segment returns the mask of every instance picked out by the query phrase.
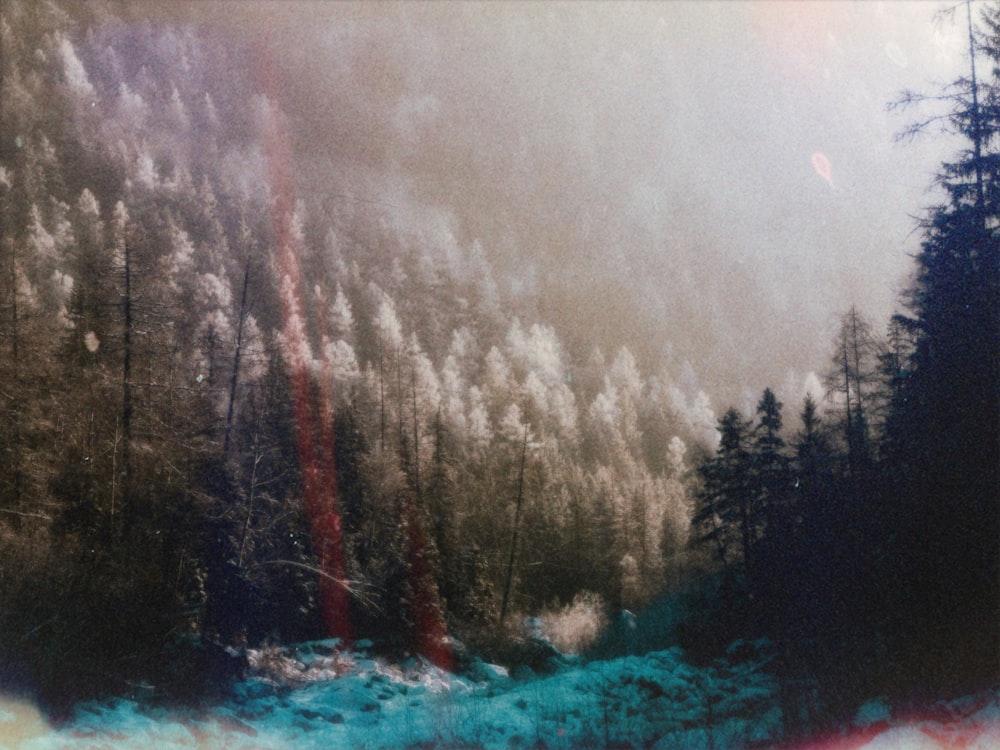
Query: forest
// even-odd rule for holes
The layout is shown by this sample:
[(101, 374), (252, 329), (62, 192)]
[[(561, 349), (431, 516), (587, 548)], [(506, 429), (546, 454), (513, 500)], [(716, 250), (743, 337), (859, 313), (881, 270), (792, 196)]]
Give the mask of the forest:
[(910, 135), (941, 126), (960, 146), (934, 180), (939, 202), (919, 215), (914, 273), (890, 320), (873, 320), (847, 299), (823, 371), (823, 392), (787, 406), (767, 387), (750, 413), (729, 407), (717, 418), (705, 392), (686, 390), (667, 369), (650, 371), (628, 346), (583, 355), (547, 317), (535, 290), (497, 271), (480, 243), (400, 225), (397, 214), (356, 194), (297, 191), (292, 139), (267, 46), (212, 25), (148, 21), (140, 4), (4, 1), (0, 7), (0, 225), (0, 689), (31, 695), (57, 715), (82, 700), (148, 680), (179, 701), (225, 692), (241, 649), (337, 636), (345, 646), (367, 638), (386, 654), (420, 653), (439, 667), (458, 670), (465, 650), (508, 664), (523, 656), (522, 617), (589, 602), (613, 617), (677, 600), (684, 610), (673, 636), (692, 660), (710, 661), (739, 639), (769, 639), (789, 737), (829, 726), (874, 694), (916, 700), (996, 686), (1000, 670), (1000, 6), (992, 3), (970, 21), (970, 72), (939, 93), (904, 93), (895, 108), (932, 98), (945, 108), (936, 120), (916, 123)]

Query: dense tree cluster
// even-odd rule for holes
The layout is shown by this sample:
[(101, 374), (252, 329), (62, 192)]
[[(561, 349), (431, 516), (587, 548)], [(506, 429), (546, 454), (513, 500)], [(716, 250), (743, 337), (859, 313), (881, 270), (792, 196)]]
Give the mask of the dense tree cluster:
[(629, 350), (572, 357), (560, 333), (540, 319), (530, 291), (494, 274), (479, 243), (462, 244), (447, 225), (416, 231), (380, 202), (311, 193), (296, 181), (296, 164), (266, 51), (211, 27), (145, 21), (126, 4), (7, 1), (0, 12), (0, 225), (0, 677), (57, 703), (152, 678), (164, 692), (212, 675), (224, 647), (321, 636), (365, 637), (448, 664), (447, 633), (473, 639), (500, 632), (509, 615), (582, 600), (635, 609), (655, 599), (683, 565), (709, 594), (680, 632), (693, 653), (742, 637), (768, 634), (775, 642), (789, 720), (816, 721), (850, 709), (858, 696), (955, 688), (996, 679), (1000, 620), (1000, 280), (998, 169), (1000, 165), (1000, 13), (994, 6), (982, 18), (972, 58), (992, 66), (956, 83), (944, 121), (969, 144), (940, 174), (943, 202), (926, 217), (915, 278), (884, 336), (854, 307), (842, 316), (821, 393), (806, 397), (793, 430), (774, 391), (765, 389), (752, 416), (730, 408), (717, 421), (704, 394), (683, 393), (667, 373), (645, 374)]
[[(789, 693), (788, 719), (793, 722), (843, 716), (868, 694), (917, 698), (993, 684), (1000, 675), (1000, 258), (998, 177), (1000, 134), (1000, 7), (985, 9), (977, 32), (969, 21), (971, 75), (956, 82), (942, 98), (905, 94), (901, 104), (932, 99), (950, 104), (948, 111), (917, 126), (917, 131), (938, 120), (968, 144), (953, 163), (944, 164), (937, 182), (944, 200), (922, 221), (923, 243), (916, 260), (916, 274), (883, 338), (854, 307), (842, 316), (820, 404), (808, 397), (802, 407), (801, 428), (788, 447), (780, 440), (781, 404), (766, 390), (751, 421), (733, 408), (718, 421), (721, 440), (717, 452), (702, 464), (694, 541), (720, 560), (726, 583), (723, 612), (693, 628), (695, 638), (717, 631), (722, 641), (747, 632), (771, 635), (780, 646), (780, 670)], [(821, 696), (809, 705), (794, 705), (793, 696)], [(982, 60), (990, 64), (988, 77), (976, 71)]]
[(619, 606), (637, 606), (661, 590), (665, 566), (685, 548), (690, 510), (687, 448), (712, 427), (703, 395), (691, 402), (664, 374), (644, 377), (629, 350), (573, 363), (554, 329), (534, 319), (531, 299), (493, 276), (480, 246), (461, 247), (446, 227), (437, 236), (411, 235), (371, 202), (343, 202), (296, 191), (286, 118), (269, 86), (267, 54), (210, 29), (131, 18), (128, 5), (5, 2), (0, 23), (3, 77), (0, 171), (4, 235), (0, 289), (0, 656), (4, 672), (61, 698), (153, 674), (162, 688), (186, 647), (211, 660), (210, 646), (357, 633), (441, 659), (444, 634), (497, 627), (502, 615), (571, 602), (585, 590)]

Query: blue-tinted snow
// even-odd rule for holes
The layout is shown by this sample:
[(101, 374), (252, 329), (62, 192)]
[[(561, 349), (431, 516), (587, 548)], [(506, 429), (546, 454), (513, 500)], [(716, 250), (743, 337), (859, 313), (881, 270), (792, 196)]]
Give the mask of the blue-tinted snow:
[[(70, 721), (58, 730), (45, 727), (23, 704), (0, 703), (0, 746), (33, 750), (96, 748), (233, 748), (285, 750), (289, 748), (357, 749), (434, 747), (519, 748), (639, 747), (684, 749), (766, 747), (779, 741), (781, 726), (776, 684), (766, 671), (763, 659), (699, 669), (685, 662), (678, 649), (591, 663), (571, 662), (553, 675), (514, 680), (500, 667), (476, 662), (466, 678), (449, 674), (415, 657), (399, 665), (358, 651), (341, 651), (333, 640), (284, 649), (250, 652), (251, 671), (227, 702), (201, 710), (170, 710), (122, 698), (79, 705)], [(855, 726), (862, 731), (876, 724), (880, 731), (866, 739), (868, 750), (904, 747), (940, 748), (959, 738), (964, 748), (1000, 748), (1000, 695), (987, 695), (939, 705), (933, 718), (893, 722), (888, 705), (876, 700), (861, 709)]]
[(24, 750), (109, 746), (114, 748), (191, 747), (234, 748), (382, 748), (471, 746), (503, 749), (544, 745), (550, 748), (575, 748), (612, 740), (640, 747), (737, 747), (776, 736), (780, 726), (772, 678), (753, 665), (702, 671), (685, 664), (678, 649), (568, 667), (553, 675), (514, 682), (500, 666), (475, 664), (470, 678), (451, 675), (417, 658), (400, 665), (362, 654), (337, 651), (335, 643), (307, 644), (292, 651), (251, 652), (251, 675), (237, 686), (233, 699), (208, 710), (169, 711), (122, 699), (80, 705), (64, 728), (22, 743)]

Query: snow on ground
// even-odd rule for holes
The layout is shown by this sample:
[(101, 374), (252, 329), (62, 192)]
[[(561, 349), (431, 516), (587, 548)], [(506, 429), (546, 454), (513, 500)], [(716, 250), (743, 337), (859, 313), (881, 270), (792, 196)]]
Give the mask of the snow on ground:
[(860, 708), (851, 725), (825, 738), (817, 738), (806, 744), (789, 750), (1000, 750), (1000, 689), (990, 692), (949, 701), (938, 701), (922, 714), (898, 714), (882, 700), (871, 701)]
[[(504, 668), (476, 662), (467, 678), (449, 674), (416, 657), (400, 665), (359, 653), (340, 652), (334, 642), (317, 642), (290, 650), (250, 651), (251, 672), (227, 702), (206, 710), (169, 710), (122, 698), (82, 704), (65, 726), (20, 741), (20, 749), (97, 748), (346, 748), (478, 747), (487, 748), (573, 748), (611, 745), (660, 748), (738, 747), (777, 736), (781, 718), (774, 708), (774, 681), (755, 664), (700, 670), (685, 664), (678, 649), (587, 664), (567, 660), (557, 674), (511, 679)], [(0, 715), (0, 744), (4, 736), (4, 715)]]
[[(374, 750), (378, 748), (584, 748), (589, 747), (715, 749), (774, 746), (779, 743), (781, 724), (774, 679), (765, 672), (763, 658), (699, 669), (686, 663), (678, 649), (591, 663), (566, 659), (554, 675), (511, 678), (503, 668), (475, 661), (464, 678), (445, 672), (416, 657), (395, 665), (361, 650), (342, 652), (332, 640), (283, 649), (249, 652), (251, 669), (230, 700), (210, 708), (178, 710), (122, 698), (81, 704), (67, 724), (56, 730), (45, 725), (28, 704), (0, 702), (0, 746), (20, 750), (175, 748)], [(980, 750), (1000, 747), (1000, 693), (939, 704), (928, 717), (896, 721), (887, 705), (877, 702), (865, 706), (850, 730), (809, 747), (822, 750), (957, 748)]]
[(937, 703), (926, 715), (894, 720), (891, 716), (874, 724), (875, 734), (866, 742), (858, 750), (894, 750), (898, 749), (915, 750), (937, 750), (941, 748), (971, 750), (1000, 750), (1000, 690), (991, 694), (964, 697), (957, 700)]

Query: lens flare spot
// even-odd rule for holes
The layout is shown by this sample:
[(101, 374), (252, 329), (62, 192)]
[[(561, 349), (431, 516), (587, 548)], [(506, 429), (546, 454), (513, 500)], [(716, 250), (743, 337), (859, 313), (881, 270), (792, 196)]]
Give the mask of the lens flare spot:
[(820, 152), (814, 152), (811, 157), (811, 163), (816, 173), (833, 187), (832, 170), (832, 166), (830, 161), (827, 156)]

